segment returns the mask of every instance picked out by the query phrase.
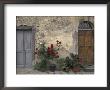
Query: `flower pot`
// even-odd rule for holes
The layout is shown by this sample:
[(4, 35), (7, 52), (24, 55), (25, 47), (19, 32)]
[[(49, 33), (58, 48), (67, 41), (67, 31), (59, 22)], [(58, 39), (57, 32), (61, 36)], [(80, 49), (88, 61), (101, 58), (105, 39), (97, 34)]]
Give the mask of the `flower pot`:
[(81, 67), (77, 66), (73, 68), (72, 71), (75, 72), (80, 72), (80, 68)]
[(56, 68), (56, 65), (55, 64), (51, 64), (49, 65), (49, 69), (51, 72), (55, 72)]

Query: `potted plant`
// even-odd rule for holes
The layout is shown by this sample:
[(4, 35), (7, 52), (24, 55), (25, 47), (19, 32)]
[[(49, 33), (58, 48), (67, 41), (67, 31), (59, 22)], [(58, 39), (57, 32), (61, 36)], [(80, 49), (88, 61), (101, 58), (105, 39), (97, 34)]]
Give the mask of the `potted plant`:
[(51, 71), (55, 71), (56, 70), (56, 66), (53, 62), (55, 61), (52, 61), (56, 58), (59, 58), (58, 51), (61, 45), (61, 41), (59, 44), (57, 41), (57, 47), (59, 47), (55, 49), (52, 43), (48, 48), (45, 46), (45, 43), (40, 44), (40, 48), (38, 48), (40, 49), (36, 48), (35, 54), (37, 54), (38, 58), (41, 60), (39, 64), (38, 62), (39, 66), (38, 64), (40, 70), (46, 70), (47, 68)]
[(75, 72), (80, 72), (81, 69), (85, 69), (84, 68), (82, 64), (82, 60), (79, 59), (78, 55), (74, 55), (73, 53), (70, 53), (71, 59), (72, 59), (74, 64), (73, 63), (72, 71)]
[(53, 45), (54, 44), (51, 44), (51, 46), (47, 48), (47, 56), (49, 60), (50, 64), (49, 66), (49, 70), (53, 72), (56, 70), (56, 65), (54, 63), (55, 58), (59, 58), (59, 56), (57, 50), (56, 51)]
[(68, 72), (71, 70), (72, 67), (73, 69), (74, 63), (72, 59), (71, 59), (67, 56), (65, 59), (64, 64), (63, 71)]

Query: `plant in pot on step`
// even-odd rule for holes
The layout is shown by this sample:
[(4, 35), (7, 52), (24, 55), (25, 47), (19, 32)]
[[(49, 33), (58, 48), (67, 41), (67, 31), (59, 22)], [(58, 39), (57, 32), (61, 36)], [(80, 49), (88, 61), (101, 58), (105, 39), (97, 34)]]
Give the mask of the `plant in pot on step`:
[(63, 71), (68, 72), (71, 70), (72, 67), (73, 69), (74, 63), (72, 59), (71, 59), (67, 56), (65, 59), (64, 64)]
[(84, 69), (83, 64), (82, 66), (82, 62), (79, 58), (78, 55), (74, 55), (73, 53), (70, 53), (71, 58), (74, 62), (74, 64), (72, 70), (74, 72), (80, 72), (80, 70)]
[(58, 49), (56, 51), (53, 45), (52, 43), (50, 47), (48, 47), (47, 52), (48, 59), (52, 61), (50, 61), (49, 70), (53, 72), (56, 70), (56, 66), (54, 62), (55, 58), (59, 58), (59, 56), (57, 51)]
[(35, 64), (34, 68), (35, 66), (35, 70), (37, 67), (38, 70), (45, 71), (49, 69), (49, 70), (53, 72), (54, 71), (56, 70), (56, 65), (53, 63), (56, 58), (59, 58), (58, 51), (61, 45), (60, 46), (61, 43), (62, 42), (58, 43), (58, 48), (54, 48), (53, 44), (50, 45), (52, 46), (50, 46), (47, 48), (46, 49), (45, 43), (40, 44), (39, 50), (37, 47), (36, 49), (35, 56), (36, 54), (41, 61), (39, 63)]

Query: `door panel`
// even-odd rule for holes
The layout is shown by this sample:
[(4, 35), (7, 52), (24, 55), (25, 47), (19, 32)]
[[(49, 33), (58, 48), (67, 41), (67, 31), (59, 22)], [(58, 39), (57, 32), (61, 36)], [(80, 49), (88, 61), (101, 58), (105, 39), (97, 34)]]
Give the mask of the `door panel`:
[[(89, 49), (87, 45), (85, 48), (85, 52), (84, 52), (85, 54), (84, 58), (85, 56), (85, 63), (88, 64), (89, 64), (90, 59), (88, 51)], [(91, 51), (91, 50), (90, 49), (90, 51)]]
[(26, 59), (26, 60), (25, 63), (26, 61), (25, 66), (27, 67), (31, 67), (32, 63), (32, 32), (30, 31), (24, 31), (24, 45), (25, 53), (26, 57), (25, 55)]
[(26, 67), (31, 67), (32, 63), (32, 52), (30, 51), (31, 52), (26, 52)]
[(92, 39), (93, 37), (92, 32), (90, 31), (86, 31), (84, 38), (85, 36), (85, 42), (86, 46), (91, 46), (93, 43)]
[(19, 50), (23, 51), (23, 31), (17, 31), (17, 40), (16, 38), (17, 42), (17, 50)]
[(94, 62), (93, 58), (94, 59), (93, 51), (93, 47), (88, 47), (88, 53), (87, 51), (88, 56), (87, 54), (88, 58), (88, 64), (93, 64)]
[(16, 41), (17, 43), (16, 44), (17, 54), (16, 52), (17, 58), (16, 56), (17, 61), (16, 64), (17, 62), (17, 67), (24, 67), (24, 56), (23, 43), (23, 31), (17, 31), (17, 36)]
[(31, 31), (24, 31), (24, 49), (27, 50), (32, 48), (32, 47), (31, 44), (32, 46), (31, 40), (32, 42), (32, 38), (31, 33), (32, 35)]
[(17, 62), (18, 68), (20, 66), (24, 67), (24, 63), (25, 65), (24, 60), (24, 53), (22, 52), (17, 52)]
[(79, 56), (83, 63), (84, 64), (86, 56), (85, 58), (85, 47), (81, 46), (80, 48), (79, 46)]
[(84, 38), (85, 34), (85, 33), (81, 31), (79, 33), (78, 31), (78, 36), (80, 37), (78, 37), (80, 41), (79, 44), (79, 46), (84, 46), (85, 44), (85, 36)]

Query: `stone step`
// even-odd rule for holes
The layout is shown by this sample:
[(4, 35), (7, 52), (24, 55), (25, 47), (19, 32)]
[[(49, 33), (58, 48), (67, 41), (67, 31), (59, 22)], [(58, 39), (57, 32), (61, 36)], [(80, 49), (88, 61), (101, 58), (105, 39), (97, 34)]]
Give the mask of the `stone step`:
[(94, 65), (87, 65), (86, 67), (85, 65), (85, 70), (83, 71), (90, 72), (94, 72)]

